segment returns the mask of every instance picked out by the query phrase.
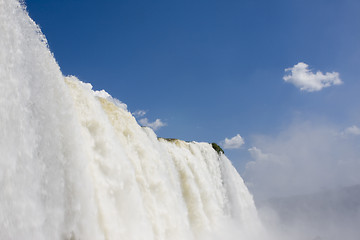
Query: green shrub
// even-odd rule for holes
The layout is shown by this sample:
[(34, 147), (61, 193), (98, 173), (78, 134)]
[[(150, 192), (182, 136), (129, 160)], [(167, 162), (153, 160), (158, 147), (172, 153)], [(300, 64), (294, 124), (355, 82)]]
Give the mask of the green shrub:
[(220, 154), (220, 152), (224, 154), (224, 152), (222, 148), (218, 145), (215, 143), (213, 143), (211, 144), (214, 150), (219, 154)]

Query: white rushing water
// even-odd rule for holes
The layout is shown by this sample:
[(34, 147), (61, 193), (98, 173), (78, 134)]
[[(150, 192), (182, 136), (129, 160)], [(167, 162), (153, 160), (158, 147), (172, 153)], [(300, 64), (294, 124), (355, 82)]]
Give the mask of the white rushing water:
[(75, 240), (108, 239), (181, 240), (204, 239), (249, 239), (261, 228), (253, 200), (242, 180), (225, 155), (217, 153), (210, 144), (159, 139), (151, 129), (139, 126), (134, 117), (126, 110), (126, 106), (104, 92), (94, 92), (90, 84), (86, 84), (73, 77), (64, 77), (47, 46), (46, 39), (17, 0), (0, 0), (0, 199), (0, 239), (70, 239)]

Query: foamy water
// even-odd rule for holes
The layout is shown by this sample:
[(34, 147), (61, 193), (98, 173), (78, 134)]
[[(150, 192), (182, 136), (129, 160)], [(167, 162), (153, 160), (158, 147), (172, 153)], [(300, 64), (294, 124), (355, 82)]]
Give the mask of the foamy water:
[(158, 138), (152, 129), (141, 127), (122, 103), (103, 92), (93, 92), (91, 85), (81, 82), (75, 77), (64, 77), (47, 46), (46, 40), (37, 26), (29, 17), (23, 7), (16, 0), (0, 0), (0, 107), (0, 239), (125, 239), (163, 240), (220, 239), (248, 239), (261, 229), (254, 202), (243, 181), (224, 154), (219, 155), (209, 143), (186, 142), (178, 140), (170, 141)]

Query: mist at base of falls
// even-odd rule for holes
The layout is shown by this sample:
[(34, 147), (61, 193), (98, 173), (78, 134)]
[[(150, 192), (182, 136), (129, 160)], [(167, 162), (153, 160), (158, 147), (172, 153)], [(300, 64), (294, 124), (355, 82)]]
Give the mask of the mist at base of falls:
[(31, 20), (22, 4), (15, 0), (0, 0), (0, 87), (3, 93), (0, 97), (0, 187), (0, 239), (127, 239), (161, 240), (211, 239), (250, 239), (260, 233), (262, 229), (252, 197), (241, 178), (225, 155), (217, 153), (209, 143), (185, 142), (178, 140), (171, 142), (158, 138), (151, 129), (139, 126), (134, 117), (126, 109), (125, 105), (105, 94), (93, 91), (91, 85), (84, 83), (73, 77), (64, 77), (47, 46), (46, 39), (36, 24)]

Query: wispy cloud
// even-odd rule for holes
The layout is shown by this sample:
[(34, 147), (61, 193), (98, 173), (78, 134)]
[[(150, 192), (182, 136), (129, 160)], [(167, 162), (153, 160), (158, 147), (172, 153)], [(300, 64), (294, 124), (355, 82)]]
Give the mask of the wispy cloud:
[(243, 138), (239, 135), (241, 134), (237, 134), (237, 135), (231, 138), (232, 139), (225, 138), (225, 140), (221, 142), (221, 146), (222, 145), (224, 149), (235, 149), (239, 148), (245, 143)]
[(324, 74), (318, 70), (316, 73), (311, 72), (308, 68), (309, 67), (306, 63), (300, 62), (291, 68), (285, 69), (285, 72), (289, 72), (290, 74), (284, 76), (283, 79), (286, 82), (292, 83), (303, 91), (311, 92), (315, 91), (319, 91), (326, 87), (329, 87), (333, 85), (338, 85), (343, 83), (339, 76), (339, 72), (330, 72), (332, 73), (327, 72)]
[(146, 118), (144, 118), (139, 120), (139, 123), (144, 126), (149, 127), (156, 131), (157, 130), (164, 126), (166, 126), (166, 123), (163, 122), (159, 119), (157, 119), (153, 122), (148, 122), (150, 121)]
[(143, 110), (137, 110), (131, 114), (136, 117), (144, 117), (142, 116), (146, 115), (147, 111)]

